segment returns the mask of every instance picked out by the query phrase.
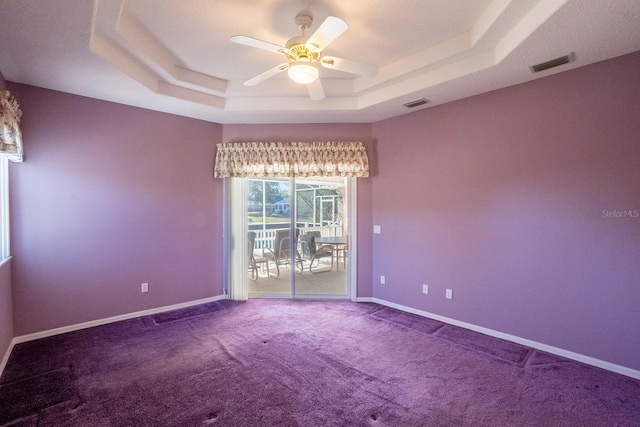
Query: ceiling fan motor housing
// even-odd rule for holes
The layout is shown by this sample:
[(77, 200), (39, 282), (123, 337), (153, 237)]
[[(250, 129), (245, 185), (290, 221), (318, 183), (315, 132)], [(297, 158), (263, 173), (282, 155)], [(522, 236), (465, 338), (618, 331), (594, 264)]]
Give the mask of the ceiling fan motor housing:
[(310, 62), (316, 62), (320, 60), (321, 53), (317, 45), (313, 44), (313, 49), (309, 49), (306, 43), (309, 37), (305, 36), (298, 36), (292, 38), (287, 42), (286, 47), (289, 50), (284, 52), (287, 57), (292, 61), (295, 62), (299, 60), (307, 60)]

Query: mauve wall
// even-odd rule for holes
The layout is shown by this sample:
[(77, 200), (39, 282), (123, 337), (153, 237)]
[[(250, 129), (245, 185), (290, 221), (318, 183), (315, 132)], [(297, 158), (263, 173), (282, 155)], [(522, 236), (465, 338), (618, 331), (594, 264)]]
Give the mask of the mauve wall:
[[(220, 295), (222, 290), (222, 182), (213, 178), (215, 144), (221, 141), (222, 125), (16, 84), (10, 82), (9, 87), (19, 101), (23, 112), (22, 128), (25, 145), (25, 163), (11, 167), (11, 209), (13, 304), (15, 335), (20, 335), (122, 314)], [(149, 282), (149, 294), (140, 293), (141, 282)]]
[[(634, 54), (374, 124), (373, 133), (377, 140), (378, 175), (373, 178), (373, 223), (382, 226), (382, 234), (373, 238), (373, 293), (375, 297), (522, 337), (635, 369), (640, 369), (640, 184), (640, 52)], [(605, 217), (604, 211), (628, 211), (620, 217)], [(445, 288), (453, 289), (453, 300), (445, 300)], [(430, 284), (429, 295), (421, 294), (421, 284)], [(378, 285), (380, 275), (386, 275), (386, 285)]]
[[(262, 125), (224, 125), (223, 132), (223, 142), (277, 141), (290, 142), (337, 141), (362, 141), (366, 146), (368, 155), (371, 163), (375, 164), (372, 158), (373, 141), (371, 124), (266, 124)], [(358, 237), (357, 297), (372, 297), (371, 261), (372, 253), (372, 221), (371, 202), (372, 193), (371, 178), (358, 178), (357, 187)]]
[[(9, 260), (0, 266), (0, 361), (3, 358), (8, 348), (13, 337), (12, 303), (11, 282), (11, 261)], [(6, 90), (6, 82), (1, 72), (0, 73), (0, 90)]]

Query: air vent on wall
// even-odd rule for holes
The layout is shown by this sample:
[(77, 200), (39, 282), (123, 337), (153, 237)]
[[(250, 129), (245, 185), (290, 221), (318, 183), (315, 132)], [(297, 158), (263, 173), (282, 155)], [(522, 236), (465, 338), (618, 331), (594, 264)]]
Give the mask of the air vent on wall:
[(425, 98), (423, 98), (403, 104), (403, 106), (409, 108), (414, 108), (423, 105), (427, 104), (430, 101)]
[(575, 60), (575, 53), (572, 52), (568, 55), (553, 59), (530, 67), (531, 71), (534, 73), (540, 72), (555, 67), (566, 64)]

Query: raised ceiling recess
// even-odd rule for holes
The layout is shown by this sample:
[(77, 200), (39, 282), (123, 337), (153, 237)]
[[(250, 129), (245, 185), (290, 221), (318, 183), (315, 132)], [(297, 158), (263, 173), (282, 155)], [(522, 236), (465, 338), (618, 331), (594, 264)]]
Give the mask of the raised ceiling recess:
[[(24, 0), (2, 3), (0, 18), (0, 69), (7, 80), (220, 123), (255, 123), (372, 122), (410, 112), (402, 105), (425, 97), (430, 101), (425, 108), (561, 72), (640, 49), (640, 2), (636, 0), (597, 1), (571, 0), (386, 0), (266, 1), (244, 0), (222, 1), (200, 0), (58, 0), (54, 1)], [(571, 62), (533, 74), (530, 67), (570, 53), (575, 53)]]
[[(557, 11), (567, 0), (530, 2), (477, 0), (471, 8), (466, 0), (447, 7), (433, 1), (421, 2), (422, 7), (407, 11), (400, 18), (388, 15), (387, 11), (360, 4), (355, 10), (343, 12), (344, 19), (332, 16), (325, 10), (310, 10), (287, 15), (284, 5), (278, 11), (266, 9), (249, 1), (237, 1), (227, 17), (223, 7), (217, 14), (212, 2), (177, 3), (173, 6), (187, 9), (177, 12), (167, 3), (162, 3), (166, 10), (151, 0), (124, 1), (96, 0), (90, 46), (91, 51), (155, 93), (219, 109), (232, 111), (263, 110), (268, 113), (309, 109), (316, 111), (337, 112), (367, 109), (388, 101), (410, 99), (432, 87), (496, 66), (533, 32)], [(318, 70), (319, 78), (306, 89), (288, 79), (287, 73), (257, 86), (257, 80), (263, 81), (309, 58), (309, 64), (319, 63), (332, 71), (325, 76)], [(395, 23), (395, 29), (379, 21), (357, 25), (360, 13), (377, 13)], [(288, 60), (256, 76), (265, 61), (274, 61), (273, 53), (285, 54)], [(332, 48), (340, 42), (335, 57), (313, 57), (325, 53), (319, 49)], [(262, 48), (259, 57), (254, 50), (236, 46), (233, 42)], [(200, 59), (197, 54), (217, 58), (224, 66)], [(289, 39), (294, 25), (303, 31), (303, 35)], [(391, 39), (387, 46), (379, 45), (380, 36)], [(350, 64), (358, 64), (360, 73), (351, 73)], [(354, 16), (350, 30), (346, 32), (349, 16)], [(436, 22), (451, 20), (449, 28)], [(304, 34), (305, 30), (314, 32), (308, 39)], [(344, 51), (348, 61), (336, 55)], [(153, 18), (145, 13), (153, 8)], [(402, 10), (402, 5), (394, 3), (393, 7)], [(252, 35), (232, 37), (239, 33)], [(315, 21), (322, 23), (313, 29)]]

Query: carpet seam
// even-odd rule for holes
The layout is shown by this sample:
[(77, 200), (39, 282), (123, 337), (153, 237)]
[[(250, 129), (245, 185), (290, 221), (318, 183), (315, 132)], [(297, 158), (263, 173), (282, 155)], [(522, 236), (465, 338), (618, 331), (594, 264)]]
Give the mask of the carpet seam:
[[(443, 324), (431, 332), (428, 332), (399, 323), (392, 320), (377, 316), (373, 316), (376, 318), (383, 321), (427, 335), (445, 342), (451, 343), (460, 347), (474, 351), (474, 352), (487, 355), (495, 359), (503, 361), (525, 369), (525, 362), (528, 360), (535, 349), (518, 344), (521, 348), (526, 349), (525, 357), (518, 361), (513, 361), (496, 356), (488, 352), (478, 350), (478, 349), (459, 343), (453, 340), (436, 335), (436, 333), (442, 329), (447, 325)], [(372, 317), (375, 313), (371, 313)], [(448, 326), (457, 327), (452, 325)]]
[(536, 350), (532, 348), (529, 348), (523, 359), (520, 364), (522, 368), (524, 368), (526, 369), (529, 362), (533, 355)]
[(65, 366), (64, 366), (53, 369), (39, 373), (35, 375), (32, 375), (19, 378), (9, 382), (6, 382), (0, 383), (0, 387), (3, 387), (11, 385), (16, 383), (19, 382), (40, 377), (51, 373), (54, 372), (65, 369), (69, 369), (69, 370), (71, 374), (71, 365), (67, 365)]

